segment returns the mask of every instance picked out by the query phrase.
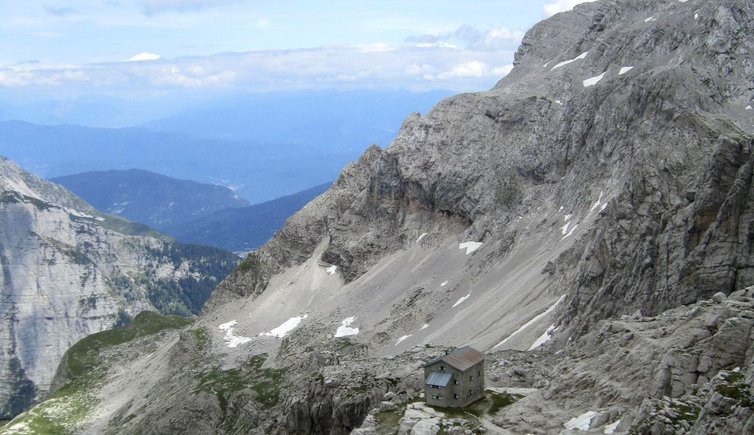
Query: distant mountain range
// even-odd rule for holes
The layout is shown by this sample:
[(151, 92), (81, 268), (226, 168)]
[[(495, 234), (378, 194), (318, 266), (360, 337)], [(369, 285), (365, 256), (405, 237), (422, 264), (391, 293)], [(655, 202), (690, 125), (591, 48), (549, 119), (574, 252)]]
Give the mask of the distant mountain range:
[(340, 151), (363, 151), (369, 144), (379, 144), (385, 146), (391, 142), (406, 116), (413, 112), (427, 112), (435, 103), (452, 94), (446, 91), (416, 93), (397, 91), (314, 92), (290, 92), (234, 96), (209, 104), (205, 104), (159, 120), (144, 124), (147, 129), (185, 134), (198, 138), (222, 140), (252, 140), (258, 143), (282, 143), (299, 144)]
[[(411, 112), (427, 110), (447, 93), (441, 92), (422, 93), (370, 91), (366, 92), (310, 92), (236, 96), (194, 106), (179, 114), (131, 128), (110, 129), (65, 125), (43, 126), (21, 121), (0, 121), (0, 154), (11, 158), (35, 174), (47, 178), (100, 170), (139, 168), (176, 178), (229, 186), (251, 203), (261, 203), (336, 179), (343, 166), (356, 159), (371, 143), (386, 146), (392, 141), (403, 118)], [(86, 120), (90, 110), (80, 109), (83, 114), (64, 119), (73, 122)], [(20, 114), (31, 120), (34, 111), (27, 110)], [(25, 118), (12, 110), (10, 115)]]
[(0, 121), (11, 120), (21, 120), (32, 123), (46, 125), (72, 124), (92, 127), (111, 128), (121, 128), (140, 124), (171, 115), (191, 104), (191, 98), (180, 100), (176, 98), (151, 98), (139, 100), (129, 100), (100, 95), (91, 95), (75, 98), (45, 99), (34, 101), (16, 101), (6, 93), (0, 92)]
[(271, 238), (277, 230), (283, 226), (288, 218), (329, 187), (329, 182), (297, 193), (260, 204), (249, 206), (248, 202), (236, 196), (232, 190), (221, 186), (176, 179), (144, 170), (131, 169), (127, 170), (96, 171), (55, 178), (50, 180), (67, 188), (103, 212), (118, 215), (161, 231), (184, 243), (194, 243), (223, 248), (230, 251), (248, 251), (258, 248)]
[(198, 183), (193, 181), (176, 179), (144, 170), (132, 169), (122, 170), (96, 171), (54, 178), (50, 180), (69, 189), (101, 211), (121, 216), (133, 221), (139, 222), (157, 230), (164, 231), (168, 228), (177, 227), (186, 222), (209, 215), (223, 209), (248, 206), (249, 202), (240, 198), (231, 190), (223, 186)]
[(16, 121), (0, 122), (0, 154), (15, 160), (35, 174), (50, 178), (98, 170), (140, 168), (172, 177), (233, 187), (239, 195), (253, 203), (259, 203), (300, 191), (336, 178), (340, 167), (355, 159), (359, 152), (336, 152), (298, 144), (259, 145), (248, 141), (226, 141), (195, 139), (175, 133), (160, 133), (141, 128), (103, 129), (74, 126), (42, 126)]
[(329, 188), (330, 182), (297, 193), (260, 204), (245, 207), (224, 209), (188, 222), (177, 224), (164, 228), (165, 232), (186, 243), (193, 243), (217, 247), (236, 252), (253, 250), (259, 248), (271, 238), (277, 230), (283, 227), (287, 219)]

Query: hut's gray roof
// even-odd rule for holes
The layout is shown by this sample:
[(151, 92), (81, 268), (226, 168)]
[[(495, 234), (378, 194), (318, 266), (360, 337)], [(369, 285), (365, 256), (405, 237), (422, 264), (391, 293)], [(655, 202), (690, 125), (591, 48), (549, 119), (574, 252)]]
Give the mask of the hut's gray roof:
[(459, 370), (464, 371), (480, 362), (484, 359), (484, 355), (480, 352), (468, 346), (464, 346), (434, 360), (430, 361), (427, 365), (431, 365), (437, 362), (442, 361)]
[(446, 387), (452, 377), (452, 373), (447, 373), (436, 371), (432, 371), (427, 377), (424, 384), (431, 385), (441, 387)]

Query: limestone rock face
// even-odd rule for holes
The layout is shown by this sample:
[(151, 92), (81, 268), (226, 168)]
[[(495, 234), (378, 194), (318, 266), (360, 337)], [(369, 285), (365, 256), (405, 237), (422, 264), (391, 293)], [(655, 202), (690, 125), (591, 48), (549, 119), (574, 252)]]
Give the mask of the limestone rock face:
[[(639, 310), (647, 315), (754, 284), (754, 258), (749, 223), (752, 219), (752, 112), (745, 108), (753, 100), (754, 68), (752, 60), (754, 24), (752, 3), (736, 0), (708, 3), (613, 0), (586, 4), (537, 24), (524, 38), (513, 71), (488, 92), (460, 95), (441, 102), (425, 117), (413, 114), (405, 122), (395, 142), (387, 150), (371, 149), (345, 172), (333, 188), (298, 214), (260, 253), (258, 292), (264, 288), (269, 277), (284, 268), (305, 261), (324, 238), (328, 243), (320, 258), (339, 267), (348, 282), (356, 279), (387, 254), (409, 246), (422, 232), (436, 236), (463, 233), (465, 238), (491, 243), (525, 237), (520, 220), (528, 221), (527, 230), (549, 224), (548, 217), (570, 215), (571, 247), (551, 264), (552, 288), (570, 289), (560, 317), (584, 332), (594, 321)], [(234, 274), (216, 295), (249, 293), (249, 287), (243, 274)]]
[(161, 236), (117, 218), (103, 215), (63, 188), (30, 175), (8, 160), (1, 160), (0, 168), (0, 293), (0, 418), (13, 417), (46, 393), (62, 355), (73, 344), (85, 336), (111, 327), (121, 320), (144, 310), (191, 313), (181, 297), (202, 298), (200, 293), (191, 294), (187, 286), (201, 287), (210, 282), (218, 282), (235, 264), (233, 257), (223, 252), (200, 249), (192, 252)]

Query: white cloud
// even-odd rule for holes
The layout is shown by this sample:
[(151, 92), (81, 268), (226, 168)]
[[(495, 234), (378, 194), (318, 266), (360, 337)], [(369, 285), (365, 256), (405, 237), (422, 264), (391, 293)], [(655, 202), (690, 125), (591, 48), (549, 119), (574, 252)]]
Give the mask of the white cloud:
[(583, 3), (587, 3), (596, 1), (598, 0), (556, 0), (555, 2), (546, 4), (544, 6), (544, 12), (547, 17), (557, 14), (557, 13), (567, 11), (573, 9), (577, 5)]
[(498, 76), (501, 78), (505, 76), (511, 72), (513, 68), (513, 64), (509, 64), (504, 66), (500, 67), (493, 68), (492, 71), (493, 75)]
[(256, 21), (255, 27), (259, 29), (269, 29), (271, 26), (270, 20), (268, 18), (264, 17), (259, 17)]
[(474, 60), (455, 65), (448, 71), (440, 73), (436, 78), (442, 80), (450, 78), (471, 78), (494, 77), (501, 78), (509, 73), (512, 69), (514, 65), (508, 65), (496, 67), (491, 67), (483, 62)]
[(501, 51), (475, 51), (463, 48), (450, 48), (440, 45), (429, 46), (377, 44), (373, 45), (320, 47), (311, 49), (254, 51), (180, 58), (163, 59), (152, 53), (141, 53), (124, 62), (86, 65), (63, 65), (57, 66), (30, 64), (17, 67), (0, 68), (0, 88), (69, 86), (72, 92), (77, 85), (83, 91), (135, 93), (184, 88), (236, 88), (246, 91), (268, 91), (318, 89), (351, 90), (369, 88), (399, 88), (418, 91), (441, 89), (460, 91), (476, 91), (489, 88), (513, 68), (499, 60), (513, 58), (513, 50)]
[(476, 61), (470, 61), (454, 66), (448, 74), (452, 77), (481, 77), (485, 75), (488, 69), (487, 65), (482, 62)]
[(147, 52), (143, 52), (133, 56), (128, 60), (131, 61), (151, 61), (158, 60), (160, 59), (160, 55), (152, 53)]
[(220, 6), (231, 3), (235, 0), (140, 0), (143, 12), (149, 15), (167, 12), (189, 12), (207, 8)]
[(423, 47), (436, 45), (457, 47), (462, 46), (468, 49), (478, 51), (514, 49), (517, 47), (524, 35), (523, 31), (515, 30), (503, 27), (488, 29), (480, 29), (474, 26), (464, 25), (453, 31), (423, 35), (409, 38), (408, 42), (414, 42)]
[(372, 44), (355, 46), (364, 53), (377, 53), (382, 52), (393, 51), (397, 49), (398, 47), (383, 43), (376, 43)]
[(61, 7), (45, 6), (44, 9), (46, 13), (53, 16), (60, 17), (64, 17), (76, 14), (77, 12), (75, 9), (66, 7)]

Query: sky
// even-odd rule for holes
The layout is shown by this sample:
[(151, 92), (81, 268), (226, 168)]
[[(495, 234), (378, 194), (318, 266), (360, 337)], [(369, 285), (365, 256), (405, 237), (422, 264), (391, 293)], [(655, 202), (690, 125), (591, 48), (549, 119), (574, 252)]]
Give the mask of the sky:
[(315, 89), (384, 89), (476, 91), (489, 88), (512, 68), (513, 55), (527, 29), (542, 19), (583, 2), (576, 0), (378, 0), (331, 0), (322, 3), (309, 0), (53, 0), (36, 1), (0, 0), (0, 91), (60, 95), (96, 94), (126, 96), (183, 91), (223, 91), (239, 89), (254, 92)]

